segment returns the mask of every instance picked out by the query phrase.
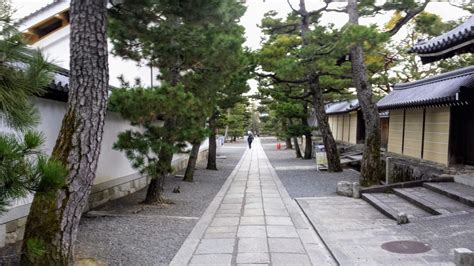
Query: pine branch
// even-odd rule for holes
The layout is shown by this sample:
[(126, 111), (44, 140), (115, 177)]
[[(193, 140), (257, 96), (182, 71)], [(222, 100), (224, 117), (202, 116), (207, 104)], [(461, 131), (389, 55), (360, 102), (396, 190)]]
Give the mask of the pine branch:
[(324, 2), (325, 4), (326, 5), (321, 8), (310, 12), (308, 12), (306, 13), (306, 17), (309, 17), (318, 15), (322, 12), (324, 11), (328, 11), (328, 9), (327, 9), (330, 3), (334, 1), (332, 0), (325, 0)]
[(296, 14), (302, 15), (302, 13), (298, 10), (293, 7), (290, 1), (291, 0), (287, 0), (288, 5), (289, 5), (293, 12), (298, 13)]
[(283, 79), (279, 77), (275, 74), (270, 74), (256, 73), (258, 72), (254, 73), (259, 77), (264, 78), (270, 78), (276, 82), (279, 83), (288, 83), (299, 84), (306, 83), (309, 81), (308, 79), (292, 80)]
[(430, 1), (431, 0), (425, 0), (425, 1), (420, 7), (410, 10), (406, 11), (406, 15), (399, 20), (394, 26), (393, 28), (386, 32), (390, 34), (390, 36), (391, 36), (395, 35), (399, 30), (413, 18), (424, 10)]
[[(294, 23), (292, 24), (286, 24), (272, 27), (269, 29), (270, 33), (274, 34), (275, 33), (284, 33), (286, 34), (291, 33), (297, 30), (299, 26), (299, 24)], [(283, 30), (286, 29), (289, 28), (288, 30)]]

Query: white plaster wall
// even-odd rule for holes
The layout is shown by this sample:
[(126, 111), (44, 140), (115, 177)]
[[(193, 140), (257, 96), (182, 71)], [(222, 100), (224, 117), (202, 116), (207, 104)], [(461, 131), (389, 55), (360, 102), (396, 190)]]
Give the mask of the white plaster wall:
[[(119, 87), (121, 84), (118, 78), (121, 75), (125, 76), (123, 77), (133, 85), (136, 78), (140, 79), (143, 85), (148, 86), (151, 84), (151, 71), (149, 67), (144, 64), (144, 62), (141, 64), (131, 60), (125, 60), (120, 57), (112, 55), (109, 51), (109, 84), (114, 86)], [(64, 68), (69, 69), (70, 53), (70, 42), (69, 38), (70, 34), (70, 25), (57, 31), (52, 33), (43, 39), (32, 45), (33, 48), (39, 48), (47, 56), (48, 60)], [(155, 67), (153, 70), (153, 86), (160, 84), (156, 77), (159, 72)], [(108, 46), (110, 52), (112, 49), (112, 45), (109, 40)]]
[(121, 118), (118, 114), (109, 112), (107, 115), (101, 147), (101, 153), (99, 158), (98, 167), (94, 184), (97, 184), (138, 172), (138, 171), (132, 168), (129, 161), (126, 157), (124, 153), (113, 149), (113, 145), (116, 141), (119, 133), (131, 128), (132, 128), (129, 122)]
[[(138, 172), (131, 167), (129, 162), (124, 153), (113, 149), (113, 143), (116, 141), (118, 133), (131, 128), (130, 123), (122, 118), (117, 114), (108, 112), (104, 128), (104, 132), (96, 177), (94, 184), (98, 184), (104, 182), (109, 181), (113, 179), (132, 174)], [(37, 128), (40, 131), (46, 136), (46, 140), (43, 149), (46, 154), (50, 154), (55, 144), (66, 108), (66, 103), (57, 101), (40, 98), (34, 98), (33, 101), (37, 107), (41, 115), (41, 121)]]

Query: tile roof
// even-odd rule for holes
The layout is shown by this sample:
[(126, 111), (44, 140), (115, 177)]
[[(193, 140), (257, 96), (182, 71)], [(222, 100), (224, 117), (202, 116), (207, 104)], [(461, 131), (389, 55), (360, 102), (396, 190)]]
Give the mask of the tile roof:
[(421, 80), (407, 83), (396, 84), (393, 91), (379, 101), (376, 105), (381, 109), (391, 109), (409, 107), (432, 105), (451, 104), (459, 101), (457, 94), (458, 94), (463, 87), (470, 88), (474, 88), (474, 66), (470, 66), (464, 68)]
[(328, 105), (326, 109), (326, 114), (331, 114), (346, 113), (351, 111), (356, 110), (359, 108), (358, 100), (357, 99), (353, 99), (351, 100), (350, 100), (334, 103)]
[(411, 48), (409, 52), (418, 54), (424, 64), (427, 63), (436, 61), (444, 58), (448, 58), (460, 53), (474, 52), (474, 15), (473, 15), (463, 23), (455, 28), (441, 35), (426, 41), (419, 42)]
[(57, 67), (54, 71), (52, 80), (50, 84), (45, 88), (45, 92), (39, 97), (55, 100), (62, 101), (66, 102), (68, 98), (69, 86), (69, 71), (66, 69)]

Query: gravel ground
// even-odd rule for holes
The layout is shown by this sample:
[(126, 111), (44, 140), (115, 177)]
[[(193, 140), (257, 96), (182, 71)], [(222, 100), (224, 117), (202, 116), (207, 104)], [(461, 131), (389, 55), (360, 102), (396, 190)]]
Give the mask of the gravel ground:
[[(226, 144), (222, 149), (220, 155), (227, 156), (227, 159), (218, 159), (218, 171), (205, 170), (205, 165), (199, 165), (195, 175), (195, 182), (191, 183), (181, 181), (181, 179), (170, 177), (165, 185), (165, 196), (175, 204), (164, 206), (153, 206), (139, 204), (145, 197), (146, 189), (126, 197), (112, 201), (84, 216), (80, 225), (76, 249), (76, 256), (77, 260), (91, 258), (102, 264), (111, 265), (167, 265), (171, 260), (219, 190), (238, 162), (246, 148), (245, 141), (232, 144)], [(181, 193), (172, 193), (173, 188), (179, 186)]]
[[(314, 169), (293, 169), (297, 166), (307, 167), (315, 166), (315, 161), (313, 160), (296, 159), (294, 150), (276, 150), (276, 139), (268, 137), (269, 138), (261, 138), (261, 142), (266, 153), (271, 163), (288, 192), (292, 198), (305, 197), (334, 196), (336, 195), (336, 186), (338, 182), (344, 180), (354, 182), (359, 180), (359, 173), (350, 169), (346, 169), (342, 172), (338, 173), (319, 172)], [(282, 168), (284, 167), (289, 167), (289, 170), (278, 170), (278, 168)]]

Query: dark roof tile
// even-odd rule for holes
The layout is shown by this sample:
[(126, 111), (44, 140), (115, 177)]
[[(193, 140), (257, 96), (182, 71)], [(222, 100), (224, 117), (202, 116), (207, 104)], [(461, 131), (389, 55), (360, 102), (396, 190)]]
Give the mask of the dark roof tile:
[(455, 94), (459, 93), (462, 87), (474, 88), (474, 66), (470, 66), (464, 68), (421, 80), (407, 83), (397, 84), (394, 86), (394, 90), (378, 102), (377, 105), (380, 109), (392, 109), (397, 108), (449, 103), (458, 101)]
[(339, 102), (328, 104), (326, 111), (327, 114), (331, 114), (346, 113), (351, 111), (356, 110), (359, 108), (358, 100), (356, 99), (352, 99), (354, 100), (350, 100)]
[(474, 15), (473, 15), (463, 23), (455, 28), (441, 35), (426, 41), (419, 42), (411, 48), (409, 52), (418, 54), (424, 64), (436, 61), (444, 58), (448, 58), (460, 53), (474, 52)]

